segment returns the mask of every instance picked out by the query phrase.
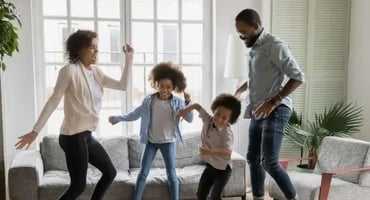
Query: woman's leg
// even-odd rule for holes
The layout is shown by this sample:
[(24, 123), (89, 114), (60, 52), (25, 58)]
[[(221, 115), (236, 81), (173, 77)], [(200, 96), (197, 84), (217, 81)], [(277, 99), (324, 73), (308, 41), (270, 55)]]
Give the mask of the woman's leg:
[(178, 200), (179, 198), (179, 183), (177, 178), (175, 160), (175, 147), (174, 143), (166, 143), (164, 144), (158, 144), (161, 152), (163, 156), (165, 163), (168, 181), (169, 183), (171, 200)]
[(90, 136), (87, 141), (89, 157), (89, 163), (90, 163), (102, 172), (102, 176), (98, 182), (96, 186), (91, 199), (94, 200), (101, 200), (116, 176), (116, 170), (109, 156), (106, 152), (102, 145), (91, 136)]
[(144, 192), (146, 179), (151, 167), (153, 161), (155, 157), (157, 150), (157, 149), (156, 145), (149, 142), (149, 143), (145, 145), (145, 149), (142, 158), (141, 163), (141, 167), (140, 172), (137, 178), (137, 181), (135, 187), (134, 196), (134, 200), (141, 200)]
[(206, 164), (206, 168), (204, 170), (202, 174), (198, 185), (197, 194), (197, 200), (207, 200), (208, 195), (211, 189), (215, 179), (215, 177), (212, 169), (213, 167), (208, 164)]
[(213, 187), (211, 191), (211, 200), (221, 200), (221, 196), (224, 189), (231, 175), (232, 171), (229, 164), (225, 170), (221, 170), (215, 169), (214, 168), (215, 172)]
[(86, 185), (86, 178), (88, 163), (87, 138), (89, 132), (84, 132), (74, 135), (70, 136), (62, 135), (59, 136), (59, 143), (62, 149), (64, 150), (66, 158), (66, 162), (70, 177), (71, 182), (69, 187), (59, 198), (59, 200), (73, 200), (77, 198), (84, 190)]

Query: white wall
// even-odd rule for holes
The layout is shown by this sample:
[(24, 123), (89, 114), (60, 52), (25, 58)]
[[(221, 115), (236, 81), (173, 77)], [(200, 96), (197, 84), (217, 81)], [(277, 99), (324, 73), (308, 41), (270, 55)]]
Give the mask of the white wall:
[[(235, 16), (241, 11), (246, 8), (251, 8), (256, 10), (261, 16), (263, 25), (269, 32), (271, 23), (271, 0), (232, 0), (232, 4), (230, 0), (216, 0), (214, 12), (214, 23), (213, 40), (214, 38), (213, 46), (214, 64), (215, 70), (214, 85), (215, 95), (222, 93), (234, 93), (237, 84), (237, 80), (227, 79), (223, 78), (225, 60), (226, 56), (226, 50), (228, 35), (236, 33), (235, 25)], [(245, 157), (248, 143), (248, 134), (249, 120), (244, 119), (241, 117), (238, 124), (234, 125), (233, 128), (235, 134), (234, 139), (234, 149)], [(244, 110), (242, 110), (242, 115), (244, 114)]]
[(370, 58), (369, 54), (370, 50), (370, 23), (368, 23), (368, 19), (370, 19), (370, 0), (353, 0), (351, 7), (350, 41), (349, 57), (348, 74), (348, 100), (356, 103), (363, 108), (364, 125), (361, 130), (360, 134), (356, 135), (358, 138), (370, 141), (370, 92), (369, 88), (370, 82), (369, 76)]
[(33, 124), (35, 120), (35, 101), (34, 66), (33, 46), (32, 37), (32, 14), (31, 5), (32, 1), (16, 0), (12, 0), (21, 16), (22, 20), (22, 27), (19, 32), (19, 38), (20, 52), (15, 54), (12, 58), (7, 58), (5, 62), (7, 67), (3, 77), (4, 79), (4, 111), (5, 141), (6, 161), (6, 165), (9, 166), (16, 153), (15, 147), (14, 146), (19, 136), (31, 130)]

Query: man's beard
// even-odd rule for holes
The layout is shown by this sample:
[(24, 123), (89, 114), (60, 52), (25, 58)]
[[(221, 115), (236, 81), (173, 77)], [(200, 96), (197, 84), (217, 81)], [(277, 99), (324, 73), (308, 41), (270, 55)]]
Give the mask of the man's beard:
[(258, 38), (259, 35), (254, 35), (256, 36), (250, 37), (247, 41), (245, 38), (244, 42), (247, 48), (251, 48), (254, 44)]

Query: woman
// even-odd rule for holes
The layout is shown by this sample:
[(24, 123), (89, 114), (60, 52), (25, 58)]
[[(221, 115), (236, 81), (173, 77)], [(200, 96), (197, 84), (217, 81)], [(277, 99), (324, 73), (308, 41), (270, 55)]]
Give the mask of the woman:
[(119, 82), (106, 76), (99, 68), (95, 66), (98, 52), (98, 42), (96, 33), (88, 30), (80, 30), (70, 35), (66, 43), (66, 52), (70, 63), (60, 69), (54, 91), (44, 107), (38, 119), (31, 132), (19, 137), (19, 141), (15, 145), (17, 149), (28, 148), (36, 138), (48, 119), (59, 103), (64, 95), (64, 119), (60, 129), (59, 144), (65, 153), (67, 165), (71, 181), (69, 188), (58, 198), (61, 200), (70, 199), (76, 199), (84, 190), (86, 183), (86, 178), (88, 163), (92, 164), (102, 172), (102, 176), (96, 186), (91, 199), (102, 199), (105, 193), (112, 182), (116, 175), (116, 171), (107, 153), (98, 141), (92, 137), (91, 132), (96, 130), (98, 123), (103, 93), (103, 87), (119, 90), (126, 90), (131, 72), (133, 56), (133, 49), (130, 45), (126, 45), (123, 49), (125, 56), (125, 66)]

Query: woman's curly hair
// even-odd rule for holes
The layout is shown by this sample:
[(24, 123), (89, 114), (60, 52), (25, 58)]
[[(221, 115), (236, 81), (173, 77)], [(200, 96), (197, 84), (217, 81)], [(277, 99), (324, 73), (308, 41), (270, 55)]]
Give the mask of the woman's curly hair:
[(90, 46), (92, 42), (92, 40), (98, 36), (96, 32), (88, 30), (77, 30), (77, 31), (71, 34), (68, 38), (65, 44), (66, 51), (66, 55), (70, 63), (76, 63), (80, 58), (79, 59), (79, 54), (82, 49)]
[(183, 73), (179, 67), (179, 66), (174, 64), (171, 62), (162, 62), (158, 64), (152, 69), (148, 79), (150, 83), (153, 88), (156, 88), (156, 83), (163, 79), (170, 79), (173, 84), (175, 92), (183, 92), (185, 89), (187, 85), (186, 83), (186, 79)]

